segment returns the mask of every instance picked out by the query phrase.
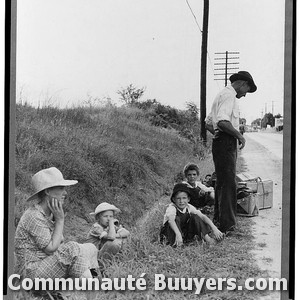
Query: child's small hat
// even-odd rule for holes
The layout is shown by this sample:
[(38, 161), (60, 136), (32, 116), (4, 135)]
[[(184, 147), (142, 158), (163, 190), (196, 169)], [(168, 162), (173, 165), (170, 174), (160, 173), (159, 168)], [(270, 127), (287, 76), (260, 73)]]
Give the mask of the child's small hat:
[(95, 211), (89, 214), (94, 216), (104, 211), (108, 211), (109, 210), (113, 211), (117, 213), (117, 212), (121, 212), (120, 209), (113, 205), (106, 202), (104, 202), (100, 204), (96, 207)]
[(187, 184), (183, 183), (179, 183), (177, 184), (173, 187), (173, 191), (171, 197), (171, 201), (173, 201), (173, 199), (178, 192), (185, 192), (190, 196), (191, 196), (191, 192), (189, 186), (188, 188)]

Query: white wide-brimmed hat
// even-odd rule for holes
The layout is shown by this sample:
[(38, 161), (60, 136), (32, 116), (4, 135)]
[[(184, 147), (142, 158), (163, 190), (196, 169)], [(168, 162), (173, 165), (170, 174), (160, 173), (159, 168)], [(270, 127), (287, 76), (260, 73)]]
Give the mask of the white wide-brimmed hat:
[(37, 194), (45, 189), (57, 186), (69, 186), (77, 184), (79, 182), (76, 180), (66, 180), (64, 179), (62, 174), (58, 169), (54, 167), (51, 167), (47, 169), (44, 169), (36, 173), (32, 178), (32, 182), (35, 192), (35, 193), (28, 198), (27, 201), (33, 200), (33, 199), (37, 198)]
[(94, 216), (101, 212), (110, 210), (113, 211), (117, 212), (121, 212), (120, 209), (113, 205), (106, 202), (104, 202), (100, 204), (96, 207), (95, 211), (89, 214)]

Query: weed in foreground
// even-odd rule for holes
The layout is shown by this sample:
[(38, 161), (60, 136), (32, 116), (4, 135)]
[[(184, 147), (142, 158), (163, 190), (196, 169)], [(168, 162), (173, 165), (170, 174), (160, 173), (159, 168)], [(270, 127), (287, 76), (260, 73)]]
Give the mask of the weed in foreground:
[[(254, 261), (250, 250), (254, 247), (251, 229), (251, 219), (239, 218), (236, 232), (216, 245), (212, 246), (208, 246), (204, 243), (200, 241), (196, 241), (190, 245), (178, 248), (173, 248), (169, 246), (161, 245), (158, 240), (158, 230), (162, 224), (163, 208), (167, 203), (163, 201), (155, 205), (153, 209), (146, 213), (145, 217), (139, 221), (137, 227), (133, 230), (132, 235), (123, 251), (108, 265), (104, 276), (111, 278), (119, 278), (131, 275), (135, 278), (139, 278), (144, 272), (147, 283), (147, 291), (141, 292), (124, 291), (122, 293), (114, 291), (105, 293), (100, 291), (96, 299), (198, 299), (200, 295), (194, 295), (195, 291), (186, 291), (182, 290), (174, 291), (167, 290), (163, 291), (155, 291), (155, 274), (162, 274), (167, 278), (214, 278), (218, 281), (218, 278), (236, 278), (239, 284), (243, 284), (246, 278), (250, 278), (267, 277), (267, 274), (261, 272), (259, 268)], [(257, 299), (259, 295), (264, 293), (259, 291), (229, 291), (225, 288), (221, 291), (211, 291), (204, 287), (200, 294), (201, 299)]]

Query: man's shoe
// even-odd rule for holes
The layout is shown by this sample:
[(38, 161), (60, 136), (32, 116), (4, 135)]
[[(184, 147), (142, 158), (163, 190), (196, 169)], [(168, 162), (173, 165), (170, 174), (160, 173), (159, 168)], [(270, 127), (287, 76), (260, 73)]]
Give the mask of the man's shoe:
[(235, 226), (234, 225), (225, 230), (221, 228), (218, 229), (226, 235), (224, 236), (230, 236), (235, 230)]

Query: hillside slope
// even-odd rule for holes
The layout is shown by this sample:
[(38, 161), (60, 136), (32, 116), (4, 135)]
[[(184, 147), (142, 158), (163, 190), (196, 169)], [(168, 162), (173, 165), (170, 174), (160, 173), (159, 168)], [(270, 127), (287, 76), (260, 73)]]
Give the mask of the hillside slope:
[[(82, 228), (92, 222), (89, 214), (99, 203), (106, 201), (114, 204), (122, 210), (120, 217), (121, 221), (127, 226), (134, 226), (137, 220), (164, 194), (169, 194), (178, 174), (189, 161), (200, 162), (195, 156), (193, 143), (187, 139), (182, 137), (173, 129), (167, 129), (151, 125), (145, 111), (135, 108), (119, 107), (108, 105), (102, 108), (82, 108), (62, 109), (47, 107), (38, 109), (25, 105), (17, 105), (16, 110), (16, 209), (16, 224), (26, 206), (25, 199), (32, 192), (30, 179), (33, 174), (43, 168), (54, 166), (61, 170), (66, 178), (75, 179), (79, 181), (77, 185), (70, 188), (66, 209), (67, 214), (66, 221), (67, 228), (80, 239), (83, 234)], [(202, 163), (203, 176), (211, 171), (212, 163)], [(208, 150), (203, 149), (202, 153)]]

